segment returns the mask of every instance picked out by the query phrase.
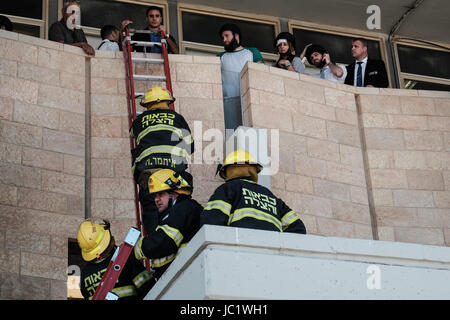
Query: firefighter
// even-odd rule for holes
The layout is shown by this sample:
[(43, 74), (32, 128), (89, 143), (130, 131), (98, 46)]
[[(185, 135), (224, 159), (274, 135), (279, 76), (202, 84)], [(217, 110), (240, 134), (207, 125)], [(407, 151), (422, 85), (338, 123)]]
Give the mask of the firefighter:
[(207, 224), (219, 225), (276, 231), (306, 234), (306, 229), (303, 223), (296, 213), (287, 206), (282, 200), (278, 198), (267, 188), (258, 184), (258, 174), (262, 168), (247, 151), (241, 149), (232, 152), (227, 156), (223, 164), (218, 166), (217, 171), (226, 182), (218, 187), (210, 198), (201, 215), (200, 225)]
[(170, 109), (169, 104), (175, 101), (169, 91), (159, 86), (153, 86), (145, 95), (140, 104), (147, 109), (134, 120), (130, 129), (130, 136), (135, 138), (137, 147), (132, 150), (132, 170), (134, 178), (140, 187), (139, 192), (139, 199), (143, 208), (143, 221), (144, 227), (147, 231), (148, 219), (149, 215), (156, 210), (154, 203), (154, 198), (149, 195), (148, 188), (148, 177), (157, 170), (165, 168), (180, 172), (184, 171), (187, 167), (190, 156), (194, 151), (194, 143), (191, 135), (191, 131), (183, 116)]
[(158, 225), (151, 230), (147, 230), (148, 235), (140, 237), (134, 249), (135, 256), (138, 260), (147, 259), (151, 259), (152, 267), (154, 271), (154, 278), (159, 279), (164, 272), (179, 253), (183, 247), (187, 244), (199, 229), (200, 217), (203, 208), (198, 202), (191, 198), (193, 188), (192, 177), (185, 172), (181, 174), (169, 169), (160, 169), (149, 177), (149, 189), (150, 193), (155, 195), (155, 201), (158, 211)]
[[(80, 284), (81, 292), (85, 300), (91, 300), (116, 249), (115, 241), (110, 230), (110, 223), (104, 219), (104, 223), (100, 224), (87, 220), (80, 224), (77, 236), (78, 243), (81, 250), (82, 257), (87, 263), (81, 271)], [(156, 281), (153, 277), (137, 259), (131, 254), (128, 259), (112, 292), (119, 296), (119, 299), (127, 300), (136, 299), (143, 299)]]

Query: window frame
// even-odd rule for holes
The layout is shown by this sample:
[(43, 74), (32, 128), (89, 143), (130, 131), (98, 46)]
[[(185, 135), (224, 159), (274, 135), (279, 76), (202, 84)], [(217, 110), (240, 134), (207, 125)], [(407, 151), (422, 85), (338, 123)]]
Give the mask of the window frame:
[[(388, 56), (386, 45), (387, 35), (379, 33), (363, 31), (356, 29), (320, 24), (306, 22), (298, 20), (290, 19), (288, 22), (289, 32), (293, 33), (293, 29), (298, 29), (329, 34), (353, 38), (357, 38), (359, 37), (373, 41), (377, 41), (380, 46), (380, 50), (381, 58), (385, 64), (389, 82), (392, 88), (392, 78), (390, 70), (390, 62)], [(308, 67), (313, 67), (306, 60), (304, 65)], [(336, 61), (337, 63), (348, 65), (341, 62)], [(300, 55), (301, 51), (296, 54)]]
[[(142, 0), (143, 1), (135, 0), (109, 0), (109, 1), (134, 4), (143, 6), (145, 9), (149, 6), (154, 5), (162, 8), (163, 12), (163, 17), (164, 25), (168, 33), (170, 33), (170, 27), (169, 14), (168, 10), (169, 10), (167, 1), (155, 0), (148, 1)], [(97, 28), (93, 27), (85, 26), (82, 23), (82, 29), (86, 36), (89, 36), (101, 38), (101, 28)], [(63, 5), (63, 0), (58, 0), (58, 22), (62, 17), (61, 12)], [(144, 15), (145, 10), (142, 14)]]
[(17, 23), (31, 26), (35, 26), (39, 27), (39, 38), (48, 39), (48, 31), (49, 9), (49, 0), (42, 0), (42, 15), (41, 19), (37, 19), (20, 16), (10, 15), (6, 14), (2, 14), (10, 19), (12, 23)]
[[(223, 46), (220, 46), (187, 41), (183, 40), (182, 17), (182, 12), (188, 12), (210, 16), (222, 17), (227, 18), (258, 23), (274, 26), (275, 34), (274, 33), (274, 39), (281, 29), (280, 21), (278, 17), (254, 14), (234, 11), (206, 6), (183, 3), (178, 3), (177, 6), (178, 33), (180, 53), (185, 54), (186, 50), (193, 50), (207, 53), (216, 54), (224, 51)], [(264, 61), (273, 62), (277, 61), (278, 57), (277, 54), (260, 51)]]
[[(396, 63), (396, 70), (398, 75), (400, 87), (402, 89), (406, 89), (405, 84), (405, 80), (414, 80), (431, 83), (441, 84), (450, 86), (450, 79), (436, 77), (430, 76), (426, 76), (417, 74), (413, 74), (401, 71), (401, 66), (399, 58), (398, 49), (398, 45), (410, 46), (420, 48), (426, 49), (446, 52), (450, 52), (450, 51), (446, 50), (442, 48), (438, 48), (431, 45), (421, 44), (412, 41), (404, 40), (393, 40), (394, 52), (394, 56)], [(444, 46), (446, 44), (441, 44)]]

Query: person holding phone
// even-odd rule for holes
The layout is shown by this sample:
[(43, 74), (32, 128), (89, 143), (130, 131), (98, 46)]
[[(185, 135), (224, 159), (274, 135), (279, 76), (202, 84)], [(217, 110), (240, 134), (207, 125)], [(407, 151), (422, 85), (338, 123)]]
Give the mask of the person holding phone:
[(275, 67), (284, 69), (295, 72), (301, 73), (305, 73), (305, 67), (303, 63), (301, 58), (295, 56), (295, 49), (296, 45), (295, 38), (291, 33), (287, 32), (281, 32), (276, 38), (274, 44), (278, 53), (279, 57), (278, 61), (274, 65)]
[[(133, 35), (131, 39), (134, 41), (161, 42), (161, 31), (164, 31), (166, 42), (167, 40), (168, 53), (173, 54), (178, 54), (179, 50), (178, 46), (174, 37), (168, 34), (166, 29), (163, 24), (163, 15), (162, 8), (155, 6), (149, 6), (146, 11), (146, 18), (148, 25), (146, 29), (150, 30), (152, 32), (149, 34), (137, 34)], [(157, 46), (151, 47), (145, 47), (146, 52), (151, 53), (162, 53), (162, 48)], [(133, 21), (129, 20), (122, 21), (120, 33), (122, 34), (122, 30), (129, 24), (133, 23)], [(143, 52), (144, 47), (137, 47), (133, 48), (138, 52)]]
[(321, 46), (316, 44), (311, 44), (306, 50), (306, 57), (310, 65), (312, 65), (320, 69), (320, 73), (312, 75), (312, 76), (324, 79), (341, 83), (344, 83), (347, 73), (346, 67), (343, 65), (338, 65), (332, 62), (329, 54), (325, 48)]

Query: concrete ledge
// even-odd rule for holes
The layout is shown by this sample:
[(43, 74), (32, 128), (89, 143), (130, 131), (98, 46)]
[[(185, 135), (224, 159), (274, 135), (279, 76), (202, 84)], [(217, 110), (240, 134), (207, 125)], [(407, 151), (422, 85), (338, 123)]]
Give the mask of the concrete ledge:
[(194, 300), (215, 299), (419, 299), (450, 299), (450, 248), (444, 247), (404, 243), (291, 234), (238, 228), (211, 226), (204, 226), (184, 249), (149, 293), (145, 299), (190, 299)]

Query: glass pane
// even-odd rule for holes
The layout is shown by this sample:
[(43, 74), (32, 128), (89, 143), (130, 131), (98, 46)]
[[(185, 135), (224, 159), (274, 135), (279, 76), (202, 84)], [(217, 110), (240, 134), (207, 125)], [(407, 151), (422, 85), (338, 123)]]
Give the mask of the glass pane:
[(32, 18), (42, 20), (42, 0), (16, 0), (12, 1), (8, 0), (2, 0), (1, 3), (0, 14), (6, 14), (24, 17)]
[(90, 0), (81, 2), (81, 21), (83, 26), (94, 27), (99, 29), (108, 24), (114, 25), (120, 27), (121, 22), (126, 19), (133, 21), (134, 28), (139, 29), (143, 29), (148, 26), (146, 19), (146, 11), (148, 6), (153, 5), (150, 3), (141, 5), (132, 3), (126, 3), (107, 0)]
[(429, 82), (420, 81), (416, 80), (406, 79), (404, 81), (404, 85), (406, 89), (423, 90), (447, 91), (450, 91), (450, 85), (441, 84)]
[(401, 71), (403, 72), (428, 76), (450, 79), (450, 53), (448, 52), (434, 50), (401, 45), (397, 45)]
[(253, 22), (214, 16), (189, 12), (182, 12), (182, 18), (183, 40), (192, 42), (215, 45), (223, 47), (223, 43), (218, 33), (222, 25), (226, 23), (235, 23), (241, 30), (243, 40), (242, 42), (245, 47), (257, 47), (260, 51), (272, 53), (274, 52), (273, 42), (275, 35), (275, 29), (274, 25)]
[[(293, 33), (296, 39), (296, 52), (298, 56), (307, 44), (312, 43), (318, 44), (324, 47), (330, 54), (332, 61), (335, 61), (339, 63), (348, 64), (352, 63), (354, 59), (351, 54), (351, 48), (352, 42), (355, 37), (352, 37), (326, 33), (294, 28)], [(381, 59), (380, 41), (368, 40), (368, 54), (370, 58), (377, 59)]]
[(32, 36), (39, 37), (40, 37), (40, 27), (38, 26), (28, 25), (16, 23), (13, 23), (13, 32), (15, 32)]

